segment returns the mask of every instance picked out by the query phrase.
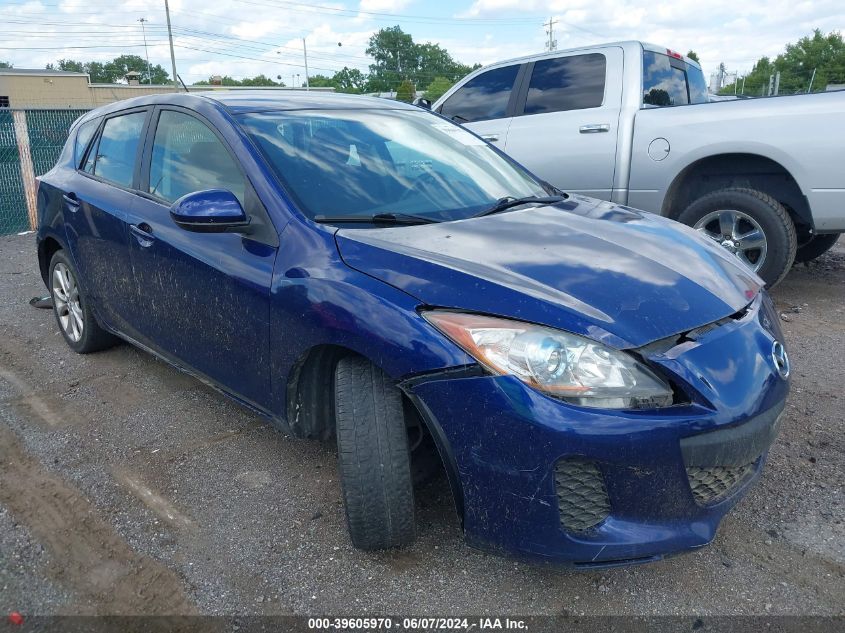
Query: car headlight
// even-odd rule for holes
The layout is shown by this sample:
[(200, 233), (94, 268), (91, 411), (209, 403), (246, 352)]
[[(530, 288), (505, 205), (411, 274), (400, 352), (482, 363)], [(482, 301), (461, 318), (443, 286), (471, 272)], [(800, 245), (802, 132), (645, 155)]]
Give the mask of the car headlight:
[(513, 375), (532, 387), (581, 406), (625, 409), (662, 407), (672, 404), (673, 394), (669, 385), (633, 356), (580, 336), (552, 328), (506, 319), (463, 313), (433, 310), (422, 313), (424, 318), (492, 372), (503, 375)]

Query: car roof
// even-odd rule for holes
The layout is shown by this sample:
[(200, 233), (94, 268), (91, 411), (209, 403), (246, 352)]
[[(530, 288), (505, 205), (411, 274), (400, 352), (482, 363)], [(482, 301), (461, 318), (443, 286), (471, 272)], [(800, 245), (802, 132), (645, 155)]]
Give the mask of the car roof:
[(254, 91), (214, 91), (199, 93), (202, 97), (217, 101), (231, 111), (282, 110), (311, 109), (417, 109), (403, 102), (370, 96), (325, 92), (293, 91), (282, 93), (256, 90)]
[(311, 109), (318, 110), (334, 110), (349, 109), (418, 110), (416, 106), (393, 100), (374, 97), (317, 91), (265, 91), (257, 90), (213, 90), (201, 92), (193, 92), (165, 93), (141, 96), (109, 104), (92, 110), (79, 120), (106, 115), (110, 113), (133, 108), (154, 105), (177, 105), (194, 109), (213, 105), (227, 110), (233, 114), (240, 114), (245, 112), (295, 110)]

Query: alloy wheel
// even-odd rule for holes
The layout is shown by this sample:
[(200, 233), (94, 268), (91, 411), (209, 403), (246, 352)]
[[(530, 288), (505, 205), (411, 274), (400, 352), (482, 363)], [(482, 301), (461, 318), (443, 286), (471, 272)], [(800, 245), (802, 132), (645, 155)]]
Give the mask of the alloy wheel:
[(724, 248), (735, 255), (755, 272), (759, 271), (765, 262), (767, 251), (767, 243), (765, 235), (759, 223), (746, 213), (736, 210), (718, 210), (707, 214), (694, 224), (694, 228), (719, 244)]
[(80, 299), (78, 286), (75, 278), (69, 267), (63, 263), (59, 262), (54, 266), (52, 280), (52, 289), (55, 309), (61, 326), (68, 338), (74, 342), (78, 342), (82, 337), (84, 326), (84, 319)]

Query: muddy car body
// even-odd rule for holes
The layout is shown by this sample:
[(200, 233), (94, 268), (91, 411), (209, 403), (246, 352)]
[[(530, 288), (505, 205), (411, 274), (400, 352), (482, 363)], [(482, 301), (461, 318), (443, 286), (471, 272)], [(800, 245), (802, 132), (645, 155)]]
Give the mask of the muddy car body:
[(414, 539), (412, 460), (423, 438), (435, 446), (446, 471), (467, 540), (474, 545), (539, 561), (592, 567), (653, 560), (710, 543), (720, 521), (760, 473), (784, 407), (790, 371), (775, 312), (759, 278), (697, 232), (663, 218), (599, 200), (557, 192), (472, 134), (433, 114), (394, 102), (337, 95), (263, 96), (259, 93), (148, 96), (94, 110), (75, 124), (58, 165), (40, 179), (38, 253), (44, 280), (53, 293), (59, 326), (72, 349), (88, 353), (123, 338), (179, 366), (259, 412), (298, 437), (337, 438), (343, 492), (352, 541), (365, 550), (402, 545)]

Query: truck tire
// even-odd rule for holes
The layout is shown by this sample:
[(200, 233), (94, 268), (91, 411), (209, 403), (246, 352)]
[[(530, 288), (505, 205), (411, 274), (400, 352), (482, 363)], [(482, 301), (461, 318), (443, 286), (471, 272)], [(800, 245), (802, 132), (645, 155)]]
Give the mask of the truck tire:
[(801, 263), (813, 261), (832, 248), (836, 243), (840, 234), (822, 234), (812, 236), (808, 241), (798, 247), (795, 259), (795, 263)]
[(786, 209), (776, 200), (763, 192), (746, 188), (726, 188), (705, 195), (696, 200), (679, 215), (678, 220), (697, 229), (733, 253), (760, 276), (770, 289), (783, 279), (794, 262), (797, 248), (796, 229)]
[(53, 254), (49, 266), (48, 282), (53, 305), (53, 311), (61, 333), (70, 348), (81, 355), (102, 350), (115, 345), (119, 340), (100, 326), (93, 312), (79, 280), (79, 276), (73, 263), (63, 250), (58, 250)]
[(335, 394), (336, 430), (340, 476), (348, 528), (354, 546), (365, 551), (409, 545), (415, 538), (414, 499), (409, 448), (401, 392), (381, 370), (365, 359), (353, 355), (339, 360), (335, 372)]

